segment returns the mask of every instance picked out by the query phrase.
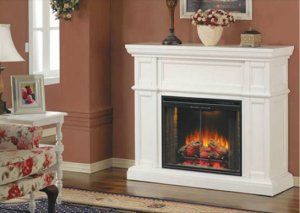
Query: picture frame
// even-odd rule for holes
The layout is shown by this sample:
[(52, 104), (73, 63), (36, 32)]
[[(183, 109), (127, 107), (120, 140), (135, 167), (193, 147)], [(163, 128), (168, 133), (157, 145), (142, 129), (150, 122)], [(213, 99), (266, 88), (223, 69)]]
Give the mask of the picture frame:
[(193, 14), (198, 10), (200, 9), (204, 10), (211, 9), (222, 9), (224, 10), (232, 13), (236, 20), (252, 20), (252, 0), (225, 0), (227, 1), (221, 0), (180, 0), (180, 17), (183, 19), (190, 19)]
[(45, 103), (44, 80), (44, 75), (11, 75), (12, 98), (12, 114), (34, 114), (45, 113), (46, 109), (45, 108)]

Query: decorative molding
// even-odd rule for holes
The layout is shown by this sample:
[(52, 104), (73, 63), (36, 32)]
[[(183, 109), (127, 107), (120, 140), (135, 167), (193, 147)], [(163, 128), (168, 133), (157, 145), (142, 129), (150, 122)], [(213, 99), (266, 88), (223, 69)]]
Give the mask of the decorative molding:
[[(178, 170), (165, 169), (155, 168), (148, 165), (142, 168), (139, 166), (134, 166), (129, 168), (127, 174), (127, 179), (129, 180), (167, 184), (180, 186), (201, 188), (206, 189), (221, 190), (225, 191), (247, 193), (259, 195), (274, 196), (280, 192), (293, 187), (293, 179), (292, 175), (288, 174), (274, 178), (273, 178), (271, 182), (262, 181), (258, 183), (251, 183), (248, 177), (230, 176), (228, 179), (228, 175), (215, 174), (211, 174), (199, 172)], [(224, 181), (226, 182), (224, 185)]]
[(68, 128), (79, 128), (85, 130), (89, 130), (90, 128), (94, 128), (100, 126), (113, 123), (112, 122), (113, 110), (110, 106), (110, 108), (99, 109), (99, 110), (92, 112), (88, 113), (82, 112), (68, 112), (68, 117), (66, 117), (64, 126)]
[(274, 60), (274, 58), (289, 58), (294, 50), (294, 46), (265, 46), (258, 48), (245, 48), (238, 45), (226, 46), (218, 46), (210, 47), (204, 46), (200, 44), (185, 44), (177, 46), (166, 45), (162, 45), (158, 43), (143, 43), (141, 44), (129, 44), (125, 46), (127, 50), (132, 56), (137, 57), (165, 57), (170, 58), (193, 59), (205, 59), (212, 60), (216, 61), (216, 59), (238, 60), (242, 60), (244, 61), (248, 60), (265, 61)]
[(81, 163), (69, 162), (63, 162), (63, 170), (66, 171), (83, 173), (87, 173), (89, 174), (106, 169), (113, 167), (118, 168), (128, 168), (132, 166), (134, 166), (134, 160), (125, 159), (117, 158), (110, 158), (105, 160), (90, 164)]
[(300, 187), (300, 177), (298, 176), (294, 176), (294, 186), (296, 187)]

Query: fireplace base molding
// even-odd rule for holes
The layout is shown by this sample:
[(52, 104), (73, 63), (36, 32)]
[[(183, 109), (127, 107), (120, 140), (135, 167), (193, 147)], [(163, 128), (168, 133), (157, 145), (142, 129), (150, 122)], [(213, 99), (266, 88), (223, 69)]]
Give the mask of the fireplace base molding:
[[(293, 177), (288, 171), (288, 60), (294, 48), (287, 46), (272, 46), (257, 48), (243, 48), (238, 46), (208, 47), (192, 44), (177, 46), (165, 46), (157, 44), (139, 44), (135, 45), (126, 45), (127, 51), (135, 57), (135, 84), (133, 88), (135, 92), (135, 165), (128, 170), (128, 179), (134, 180), (203, 188), (273, 196), (293, 186)], [(162, 100), (164, 96), (190, 98), (241, 101), (242, 105), (241, 115), (242, 119), (241, 144), (241, 176), (218, 174), (204, 172), (162, 168)]]
[(127, 179), (132, 180), (143, 181), (174, 185), (201, 188), (217, 190), (221, 190), (235, 192), (247, 193), (270, 196), (273, 196), (287, 189), (292, 187), (294, 183), (293, 177), (289, 172), (284, 175), (270, 179), (256, 179), (250, 178), (206, 173), (189, 171), (185, 171), (169, 169), (157, 168), (150, 168), (134, 166), (129, 169), (127, 175)]

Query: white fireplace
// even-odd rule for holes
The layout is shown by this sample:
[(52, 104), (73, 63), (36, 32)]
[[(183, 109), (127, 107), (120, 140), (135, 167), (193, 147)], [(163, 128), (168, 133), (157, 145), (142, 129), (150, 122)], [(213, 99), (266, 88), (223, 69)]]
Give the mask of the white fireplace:
[[(128, 52), (134, 57), (135, 65), (135, 84), (132, 88), (135, 92), (135, 166), (128, 169), (127, 178), (131, 180), (144, 181), (194, 187), (247, 193), (273, 196), (293, 186), (293, 177), (288, 171), (288, 60), (294, 48), (290, 46), (269, 46), (258, 48), (244, 48), (237, 46), (205, 47), (194, 44), (189, 44), (178, 46), (165, 46), (157, 44), (134, 44), (126, 46)], [(210, 133), (208, 129), (219, 129), (220, 124), (224, 124), (220, 134), (226, 142), (216, 139), (206, 143), (203, 135)], [(225, 115), (217, 122), (207, 121), (211, 114), (218, 112)], [(198, 120), (202, 120), (200, 126), (206, 125), (207, 129), (188, 135), (183, 130), (192, 132), (199, 127)], [(166, 119), (166, 113), (171, 113), (171, 117)], [(197, 149), (190, 149), (191, 144)], [(176, 102), (179, 106), (172, 106)], [(233, 113), (231, 107), (236, 109)]]

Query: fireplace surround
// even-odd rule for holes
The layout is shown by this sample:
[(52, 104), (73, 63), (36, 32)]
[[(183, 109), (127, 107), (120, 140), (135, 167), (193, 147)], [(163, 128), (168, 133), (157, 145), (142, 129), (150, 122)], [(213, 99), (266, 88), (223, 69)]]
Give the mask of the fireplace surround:
[(241, 101), (222, 100), (210, 99), (202, 99), (175, 97), (170, 97), (162, 96), (162, 167), (167, 168), (194, 171), (223, 174), (236, 175), (241, 176), (241, 114)]
[(157, 44), (134, 44), (126, 46), (127, 50), (135, 59), (135, 84), (132, 88), (135, 92), (135, 166), (128, 169), (127, 179), (212, 189), (273, 196), (293, 186), (293, 179), (288, 169), (288, 60), (294, 48), (290, 46), (269, 46), (258, 48), (244, 48), (236, 46), (209, 47), (193, 44), (187, 44), (179, 46), (165, 46)]

